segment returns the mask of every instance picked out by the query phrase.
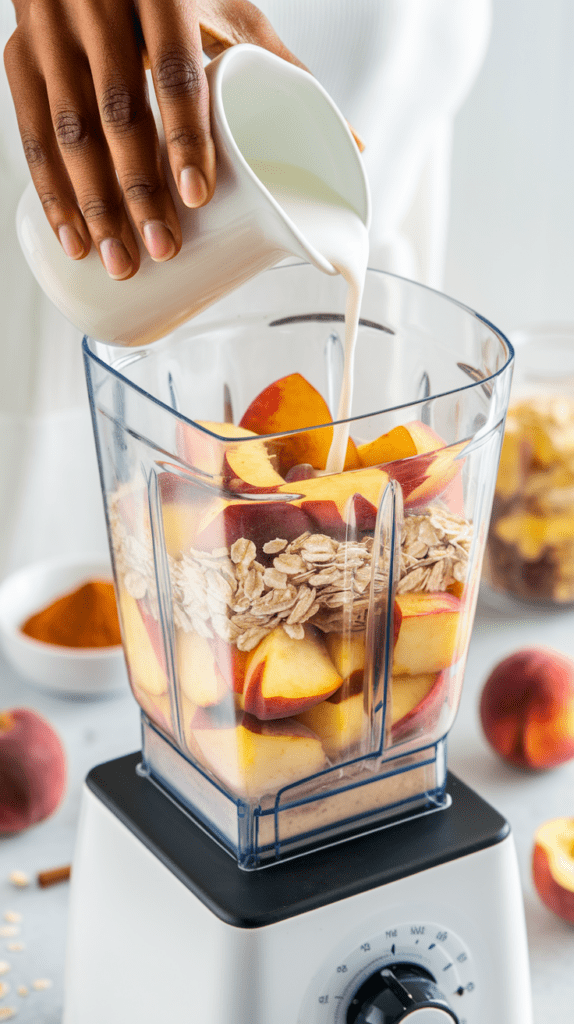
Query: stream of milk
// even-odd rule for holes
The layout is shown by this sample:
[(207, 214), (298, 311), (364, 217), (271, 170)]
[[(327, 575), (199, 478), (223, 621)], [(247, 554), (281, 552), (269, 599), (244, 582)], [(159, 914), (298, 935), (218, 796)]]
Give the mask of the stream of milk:
[[(369, 247), (368, 232), (357, 213), (333, 190), (317, 176), (308, 171), (288, 164), (259, 160), (249, 160), (251, 168), (302, 234), (308, 243), (335, 267), (347, 283), (347, 293), (345, 309), (344, 366), (341, 391), (335, 419), (339, 421), (348, 420), (351, 414), (355, 351), (359, 317), (368, 259)], [(350, 427), (349, 422), (336, 422), (325, 473), (339, 473), (343, 471)]]

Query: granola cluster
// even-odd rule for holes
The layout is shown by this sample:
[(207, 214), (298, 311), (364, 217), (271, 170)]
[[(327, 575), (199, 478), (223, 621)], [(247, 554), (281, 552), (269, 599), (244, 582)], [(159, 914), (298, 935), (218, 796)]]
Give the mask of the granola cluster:
[[(306, 622), (327, 633), (363, 629), (371, 600), (388, 588), (388, 570), (380, 554), (375, 558), (372, 537), (340, 542), (326, 535), (306, 532), (291, 542), (278, 537), (264, 543), (259, 553), (253, 540), (241, 537), (233, 545), (206, 552), (191, 547), (178, 558), (169, 557), (175, 626), (207, 638), (217, 637), (248, 652), (279, 625), (294, 639), (303, 639)], [(398, 592), (415, 591), (424, 592), (443, 591), (466, 578), (473, 527), (467, 520), (437, 504), (418, 514), (405, 515), (401, 539)], [(124, 587), (136, 599), (147, 598), (151, 612), (157, 616), (152, 546), (128, 533), (119, 516), (111, 517), (117, 569)]]

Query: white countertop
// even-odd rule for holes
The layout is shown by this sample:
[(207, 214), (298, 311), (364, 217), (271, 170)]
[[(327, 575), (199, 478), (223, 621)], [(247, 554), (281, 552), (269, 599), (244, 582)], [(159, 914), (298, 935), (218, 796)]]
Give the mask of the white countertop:
[[(49, 820), (18, 836), (0, 841), (0, 918), (11, 909), (23, 914), (19, 936), (0, 938), (0, 959), (12, 967), (0, 979), (10, 985), (10, 992), (0, 1000), (0, 1006), (15, 1006), (19, 1024), (60, 1024), (63, 998), (63, 974), (68, 888), (66, 883), (42, 890), (34, 884), (37, 871), (68, 863), (72, 859), (81, 788), (84, 777), (92, 766), (139, 747), (139, 712), (126, 684), (126, 695), (107, 700), (85, 702), (66, 700), (35, 690), (16, 677), (1, 661), (2, 707), (33, 706), (53, 723), (65, 743), (69, 760), (69, 786), (67, 796), (57, 813)], [(539, 902), (529, 877), (532, 839), (535, 828), (548, 818), (574, 815), (574, 761), (548, 773), (528, 774), (507, 768), (492, 753), (482, 737), (476, 708), (481, 687), (494, 663), (513, 650), (533, 643), (551, 646), (574, 657), (574, 612), (527, 610), (521, 619), (492, 611), (482, 604), (477, 613), (460, 711), (449, 740), (449, 767), (509, 818), (513, 829), (521, 867), (531, 960), (535, 1024), (574, 1020), (574, 928), (559, 920)], [(8, 881), (11, 870), (28, 872), (33, 882), (27, 889), (17, 889)], [(37, 991), (31, 988), (35, 979), (50, 979), (52, 987)], [(23, 940), (25, 949), (12, 952), (7, 949), (8, 941)], [(16, 991), (19, 985), (27, 985), (31, 992), (23, 998)]]

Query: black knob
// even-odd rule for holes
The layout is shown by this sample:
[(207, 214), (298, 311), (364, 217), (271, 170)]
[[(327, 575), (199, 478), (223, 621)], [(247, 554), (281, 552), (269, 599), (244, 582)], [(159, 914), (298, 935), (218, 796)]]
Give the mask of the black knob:
[[(417, 1017), (422, 1021), (423, 1017), (443, 1022), (447, 1024), (458, 1023), (458, 1019), (439, 990), (432, 975), (418, 964), (398, 963), (391, 966), (382, 968), (369, 977), (360, 987), (354, 997), (347, 1012), (346, 1024), (396, 1024), (403, 1021), (408, 1022), (411, 1017), (414, 1024)], [(421, 1013), (422, 1009), (437, 1010), (435, 1015)]]

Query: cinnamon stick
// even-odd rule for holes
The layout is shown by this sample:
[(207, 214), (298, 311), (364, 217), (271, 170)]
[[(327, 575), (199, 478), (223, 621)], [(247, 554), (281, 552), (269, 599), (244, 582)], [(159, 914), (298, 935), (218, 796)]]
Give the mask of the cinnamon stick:
[(42, 871), (38, 873), (37, 878), (38, 885), (43, 888), (48, 887), (61, 882), (69, 880), (71, 873), (71, 864)]

